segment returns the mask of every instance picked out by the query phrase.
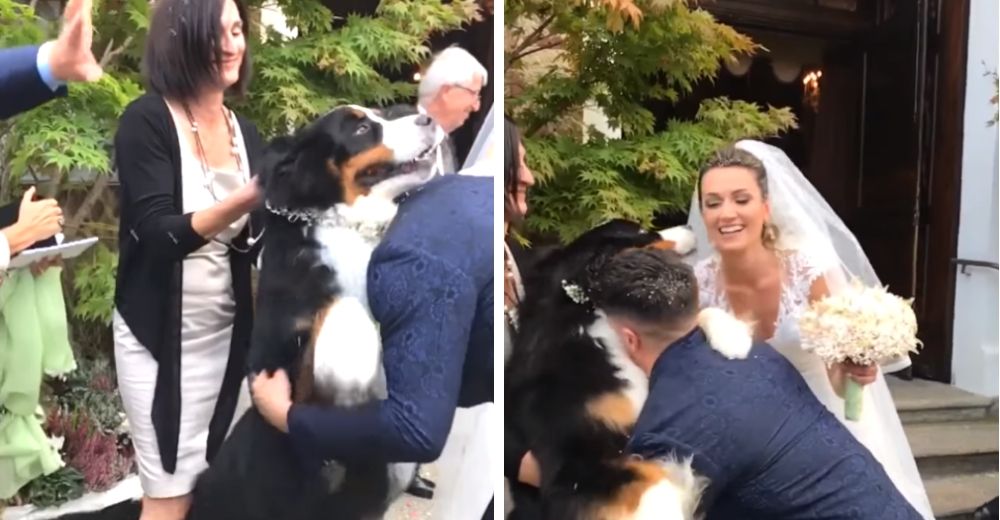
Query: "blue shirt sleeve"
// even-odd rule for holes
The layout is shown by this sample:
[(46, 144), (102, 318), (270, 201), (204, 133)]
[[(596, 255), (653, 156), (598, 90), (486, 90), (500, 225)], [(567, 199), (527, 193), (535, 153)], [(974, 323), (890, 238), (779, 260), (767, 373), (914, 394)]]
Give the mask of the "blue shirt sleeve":
[(294, 404), (288, 414), (289, 433), (296, 451), (305, 467), (313, 467), (325, 460), (334, 459), (341, 461), (429, 462), (437, 459), (449, 434), (460, 391), (463, 368), (477, 296), (472, 280), (463, 272), (441, 259), (410, 248), (388, 246), (385, 242), (376, 249), (369, 267), (368, 294), (372, 314), (380, 324), (388, 398), (353, 410)]
[(53, 92), (57, 91), (60, 87), (65, 85), (65, 83), (55, 78), (51, 70), (50, 57), (50, 51), (52, 42), (48, 42), (40, 47), (36, 56), (36, 67), (41, 79)]

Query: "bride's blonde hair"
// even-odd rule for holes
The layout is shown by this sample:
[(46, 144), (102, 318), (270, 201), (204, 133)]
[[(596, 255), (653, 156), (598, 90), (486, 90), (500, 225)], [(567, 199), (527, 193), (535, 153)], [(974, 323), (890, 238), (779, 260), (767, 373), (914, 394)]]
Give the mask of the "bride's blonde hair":
[[(701, 203), (701, 187), (704, 177), (708, 171), (718, 168), (735, 167), (743, 168), (752, 172), (765, 201), (769, 200), (767, 173), (762, 161), (749, 152), (734, 146), (729, 146), (716, 152), (701, 169), (697, 180), (696, 191), (700, 207)], [(765, 222), (761, 234), (761, 239), (765, 247), (775, 250), (779, 237), (779, 229), (772, 222)]]

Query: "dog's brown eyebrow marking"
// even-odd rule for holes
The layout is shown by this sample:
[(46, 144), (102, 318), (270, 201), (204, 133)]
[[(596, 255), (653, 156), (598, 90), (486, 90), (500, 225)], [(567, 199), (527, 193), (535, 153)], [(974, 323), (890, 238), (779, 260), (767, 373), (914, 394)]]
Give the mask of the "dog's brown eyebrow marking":
[(348, 109), (350, 113), (354, 115), (360, 119), (366, 118), (367, 114), (360, 110), (355, 108), (351, 108), (349, 109)]
[(664, 250), (674, 250), (676, 247), (676, 243), (671, 240), (665, 240), (661, 239), (651, 243), (646, 246), (646, 248)]
[(372, 165), (391, 162), (394, 152), (382, 143), (353, 157), (338, 169), (332, 160), (327, 161), (328, 170), (334, 175), (339, 173), (344, 195), (344, 202), (349, 205), (353, 205), (357, 198), (368, 194), (369, 188), (359, 186), (356, 182), (357, 173)]

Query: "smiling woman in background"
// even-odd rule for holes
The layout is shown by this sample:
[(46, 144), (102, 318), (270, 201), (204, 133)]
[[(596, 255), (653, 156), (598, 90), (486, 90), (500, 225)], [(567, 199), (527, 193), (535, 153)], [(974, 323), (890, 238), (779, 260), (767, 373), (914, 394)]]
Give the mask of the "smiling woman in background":
[[(534, 176), (525, 161), (525, 152), (518, 129), (511, 120), (504, 117), (504, 265), (505, 269), (504, 286), (504, 332), (505, 362), (509, 358), (518, 324), (518, 306), (523, 295), (522, 277), (511, 250), (506, 243), (511, 228), (521, 223), (528, 212), (527, 194), (534, 182)], [(540, 469), (524, 440), (518, 425), (508, 420), (505, 424), (504, 443), (504, 474), (511, 498), (505, 504), (513, 502), (514, 508), (509, 508), (507, 519), (529, 520), (542, 518), (537, 488), (540, 482)]]
[(185, 517), (196, 477), (207, 465), (229, 429), (236, 412), (252, 321), (250, 270), (257, 251), (252, 246), (262, 231), (259, 220), (248, 215), (259, 204), (259, 189), (253, 177), (263, 146), (256, 127), (224, 106), (225, 94), (245, 94), (251, 73), (247, 48), (249, 20), (242, 0), (159, 0), (155, 5), (142, 66), (149, 93), (132, 102), (123, 113), (115, 140), (115, 161), (121, 184), (120, 252), (113, 323), (118, 382), (133, 437), (143, 491), (142, 520), (179, 519)]

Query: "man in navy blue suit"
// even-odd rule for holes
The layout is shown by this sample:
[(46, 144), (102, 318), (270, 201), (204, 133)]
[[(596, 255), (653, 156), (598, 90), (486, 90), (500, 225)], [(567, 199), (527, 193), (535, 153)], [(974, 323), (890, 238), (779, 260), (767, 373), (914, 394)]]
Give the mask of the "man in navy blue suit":
[(708, 480), (699, 506), (708, 519), (757, 519), (764, 520), (821, 519), (920, 520), (919, 514), (907, 503), (869, 451), (817, 400), (793, 365), (764, 342), (753, 345), (745, 359), (729, 359), (713, 349), (697, 324), (698, 300), (696, 280), (691, 268), (670, 252), (646, 249), (625, 250), (607, 262), (595, 279), (590, 293), (595, 305), (604, 310), (632, 360), (650, 376), (649, 394), (635, 426), (628, 451), (647, 458), (690, 457), (696, 474)]
[(268, 422), (287, 433), (304, 466), (318, 466), (323, 460), (405, 462), (429, 463), (439, 458), (449, 434), (456, 409), (493, 401), (493, 178), (446, 174), (433, 180), (401, 201), (397, 215), (373, 254), (368, 268), (367, 291), (372, 315), (380, 325), (388, 398), (368, 406), (346, 409), (292, 403), (288, 375), (281, 369), (271, 376), (262, 371), (252, 382), (255, 405)]
[(91, 50), (92, 36), (92, 24), (91, 20), (92, 0), (69, 0), (64, 14), (65, 24), (58, 39), (36, 46), (26, 46), (0, 50), (0, 120), (19, 114), (66, 93), (66, 83), (80, 81), (95, 81), (101, 77), (102, 71)]

